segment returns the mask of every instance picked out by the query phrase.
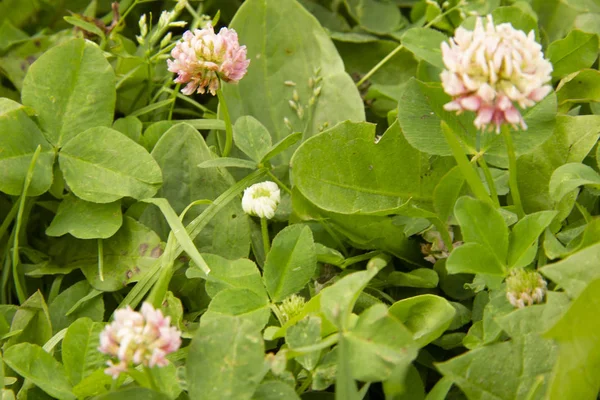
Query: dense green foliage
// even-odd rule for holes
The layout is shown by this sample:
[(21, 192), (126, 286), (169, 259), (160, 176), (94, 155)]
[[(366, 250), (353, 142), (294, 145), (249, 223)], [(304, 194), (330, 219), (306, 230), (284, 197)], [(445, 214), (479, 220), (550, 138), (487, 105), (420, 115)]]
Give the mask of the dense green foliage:
[[(443, 1), (407, 0), (245, 0), (163, 1), (123, 0), (113, 6), (106, 0), (3, 0), (0, 9), (0, 325), (2, 399), (55, 399), (410, 400), (468, 399), (475, 400), (596, 399), (600, 390), (600, 146), (600, 72), (598, 68), (600, 2), (596, 0)], [(529, 130), (511, 132), (516, 164), (502, 135), (475, 129), (473, 113), (453, 114), (442, 107), (450, 100), (439, 81), (444, 64), (440, 47), (461, 26), (471, 29), (478, 14), (535, 34), (552, 66), (552, 93), (522, 113)], [(169, 53), (183, 32), (210, 23), (235, 29), (251, 60), (247, 75), (237, 84), (224, 83), (221, 102), (210, 94), (184, 96), (166, 66)], [(141, 305), (145, 300), (160, 308), (182, 332), (183, 343), (163, 368), (130, 369), (115, 380), (104, 372), (107, 357), (98, 351), (100, 333), (118, 308)], [(282, 198), (274, 218), (268, 221), (244, 213), (240, 199), (245, 188), (267, 179), (279, 183)], [(519, 276), (545, 278), (543, 301), (518, 309), (509, 296)], [(173, 11), (169, 21), (185, 21), (187, 25), (160, 23), (161, 11)], [(222, 158), (228, 134), (233, 135), (233, 151)], [(516, 206), (517, 187), (524, 213)]]

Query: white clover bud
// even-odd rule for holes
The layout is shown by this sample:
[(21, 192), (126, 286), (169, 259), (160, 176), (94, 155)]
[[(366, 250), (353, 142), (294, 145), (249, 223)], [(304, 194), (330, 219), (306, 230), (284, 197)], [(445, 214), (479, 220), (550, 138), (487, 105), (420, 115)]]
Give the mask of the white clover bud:
[(174, 327), (170, 327), (170, 317), (164, 317), (160, 310), (155, 310), (150, 303), (144, 303), (140, 312), (134, 311), (129, 307), (115, 311), (114, 321), (101, 332), (99, 351), (118, 359), (118, 363), (107, 362), (108, 368), (104, 371), (115, 379), (131, 365), (142, 365), (148, 367), (158, 366), (160, 367), (168, 365), (167, 355), (179, 349), (181, 342), (181, 332)]
[(140, 18), (139, 22), (138, 23), (140, 30), (140, 35), (141, 37), (145, 37), (147, 34), (148, 33), (147, 18), (146, 14), (143, 14)]
[(527, 33), (516, 29), (509, 23), (494, 25), (492, 17), (488, 15), (485, 27), (483, 18), (478, 18), (474, 30), (470, 31), (461, 27), (457, 29), (453, 38), (441, 45), (443, 61), (447, 69), (441, 73), (442, 84), (446, 93), (454, 99), (443, 107), (448, 111), (455, 111), (459, 114), (465, 111), (472, 111), (478, 113), (474, 123), (477, 128), (485, 130), (494, 128), (498, 134), (502, 125), (506, 123), (525, 130), (527, 126), (517, 106), (521, 109), (532, 107), (550, 93), (552, 87), (548, 84), (551, 80), (552, 65), (544, 57), (541, 45), (535, 41), (534, 31)]
[(508, 300), (514, 307), (521, 308), (542, 302), (544, 298), (547, 286), (546, 282), (540, 274), (535, 271), (528, 271), (521, 268), (512, 270), (510, 275), (506, 279), (506, 288), (507, 292), (506, 296)]
[(159, 18), (158, 25), (159, 29), (162, 28), (166, 27), (173, 18), (175, 14), (175, 12), (163, 11), (160, 16)]
[(262, 218), (270, 219), (274, 217), (277, 208), (280, 202), (280, 190), (276, 183), (269, 181), (259, 183), (255, 184), (245, 189), (242, 200), (242, 207), (245, 213)]
[(161, 41), (160, 43), (160, 47), (161, 49), (169, 45), (170, 42), (172, 37), (172, 33), (170, 32), (169, 31)]

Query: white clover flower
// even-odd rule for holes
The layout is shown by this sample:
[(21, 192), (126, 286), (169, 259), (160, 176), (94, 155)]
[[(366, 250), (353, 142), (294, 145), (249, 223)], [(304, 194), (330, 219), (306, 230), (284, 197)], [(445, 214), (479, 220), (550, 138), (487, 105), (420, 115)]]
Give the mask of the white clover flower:
[(120, 360), (116, 364), (111, 361), (106, 362), (109, 367), (104, 371), (115, 379), (131, 365), (143, 365), (148, 367), (159, 366), (165, 366), (169, 363), (165, 356), (177, 350), (181, 346), (180, 330), (170, 326), (170, 317), (164, 317), (160, 310), (155, 310), (150, 303), (144, 303), (139, 313), (128, 307), (115, 311), (115, 320), (100, 333), (100, 345), (98, 350)]
[(521, 308), (542, 302), (546, 293), (547, 283), (539, 273), (535, 271), (528, 271), (520, 268), (512, 271), (509, 277), (506, 278), (506, 286), (507, 292), (506, 296), (508, 300), (514, 307)]
[(280, 190), (276, 183), (269, 181), (259, 183), (255, 184), (245, 189), (242, 200), (242, 208), (247, 214), (269, 219), (273, 218), (278, 205), (280, 201)]
[(550, 85), (552, 66), (544, 57), (540, 44), (535, 41), (535, 36), (532, 30), (527, 36), (523, 31), (513, 28), (509, 22), (495, 26), (490, 15), (485, 26), (482, 18), (478, 18), (473, 32), (459, 27), (448, 43), (444, 42), (441, 46), (444, 63), (447, 69), (441, 73), (442, 84), (446, 93), (454, 98), (443, 107), (448, 111), (473, 111), (478, 113), (474, 123), (477, 128), (484, 129), (494, 126), (498, 134), (502, 124), (508, 123), (515, 127), (519, 126), (526, 131), (527, 126), (520, 112), (515, 106), (525, 109), (542, 100), (552, 89)]

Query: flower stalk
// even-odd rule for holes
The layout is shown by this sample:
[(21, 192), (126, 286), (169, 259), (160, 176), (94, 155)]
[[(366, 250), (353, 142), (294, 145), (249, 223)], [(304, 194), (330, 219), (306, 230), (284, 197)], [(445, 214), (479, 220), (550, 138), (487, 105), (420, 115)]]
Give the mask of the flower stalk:
[(233, 142), (233, 130), (228, 108), (221, 87), (216, 91), (218, 97), (220, 110), (222, 114), (225, 125), (226, 130), (225, 143), (222, 154), (222, 157), (228, 157), (231, 151)]
[(505, 124), (502, 128), (502, 132), (506, 145), (509, 164), (509, 182), (510, 190), (514, 205), (519, 219), (523, 218), (525, 214), (522, 203), (518, 186), (517, 173), (517, 164), (516, 157), (509, 126)]

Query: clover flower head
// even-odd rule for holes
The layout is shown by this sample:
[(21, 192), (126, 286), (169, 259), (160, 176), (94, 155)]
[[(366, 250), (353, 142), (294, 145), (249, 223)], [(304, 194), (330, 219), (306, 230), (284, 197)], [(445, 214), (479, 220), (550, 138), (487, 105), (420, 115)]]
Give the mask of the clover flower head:
[(521, 308), (542, 302), (546, 293), (547, 283), (539, 273), (535, 271), (528, 271), (521, 268), (511, 271), (510, 275), (506, 279), (507, 299), (514, 307)]
[(259, 183), (255, 184), (245, 189), (242, 200), (242, 207), (245, 213), (251, 215), (269, 219), (273, 218), (281, 198), (280, 194), (280, 190), (276, 183), (269, 181)]
[(214, 95), (219, 87), (219, 78), (226, 82), (237, 83), (246, 73), (250, 61), (247, 57), (246, 46), (240, 46), (237, 34), (233, 29), (223, 28), (216, 35), (213, 28), (210, 24), (204, 28), (185, 32), (182, 39), (178, 42), (171, 52), (172, 60), (167, 60), (168, 71), (179, 74), (174, 83), (188, 83), (181, 91), (187, 95), (191, 95), (195, 92), (202, 94), (207, 91)]
[(101, 332), (99, 351), (118, 359), (118, 363), (107, 362), (108, 368), (104, 371), (115, 379), (131, 365), (143, 365), (148, 367), (159, 366), (165, 366), (169, 363), (165, 356), (177, 350), (181, 346), (180, 330), (170, 326), (170, 317), (165, 317), (160, 310), (155, 310), (150, 303), (144, 303), (139, 313), (128, 307), (115, 311), (114, 321)]
[[(440, 233), (435, 227), (432, 227), (421, 234), (426, 243), (421, 243), (421, 253), (425, 256), (424, 259), (435, 265), (436, 260), (448, 258), (450, 253), (444, 242)], [(453, 247), (458, 247), (464, 243), (461, 241), (454, 241), (454, 233), (452, 227), (448, 226), (448, 232), (453, 243)]]
[(282, 303), (277, 306), (281, 315), (284, 319), (284, 323), (288, 321), (292, 318), (299, 314), (303, 310), (306, 303), (304, 298), (295, 294), (293, 294), (282, 301)]
[(528, 34), (515, 28), (509, 23), (494, 25), (492, 17), (488, 16), (484, 27), (484, 20), (479, 16), (474, 30), (470, 31), (461, 27), (457, 29), (453, 38), (441, 45), (443, 61), (447, 69), (441, 73), (442, 84), (446, 93), (454, 98), (443, 107), (448, 111), (456, 111), (460, 114), (465, 111), (472, 111), (478, 113), (474, 123), (478, 129), (494, 128), (498, 134), (502, 125), (507, 123), (525, 130), (527, 126), (517, 106), (523, 109), (531, 107), (544, 98), (552, 90), (550, 85), (552, 68), (551, 63), (545, 59), (540, 44), (535, 41), (535, 35), (532, 30)]

